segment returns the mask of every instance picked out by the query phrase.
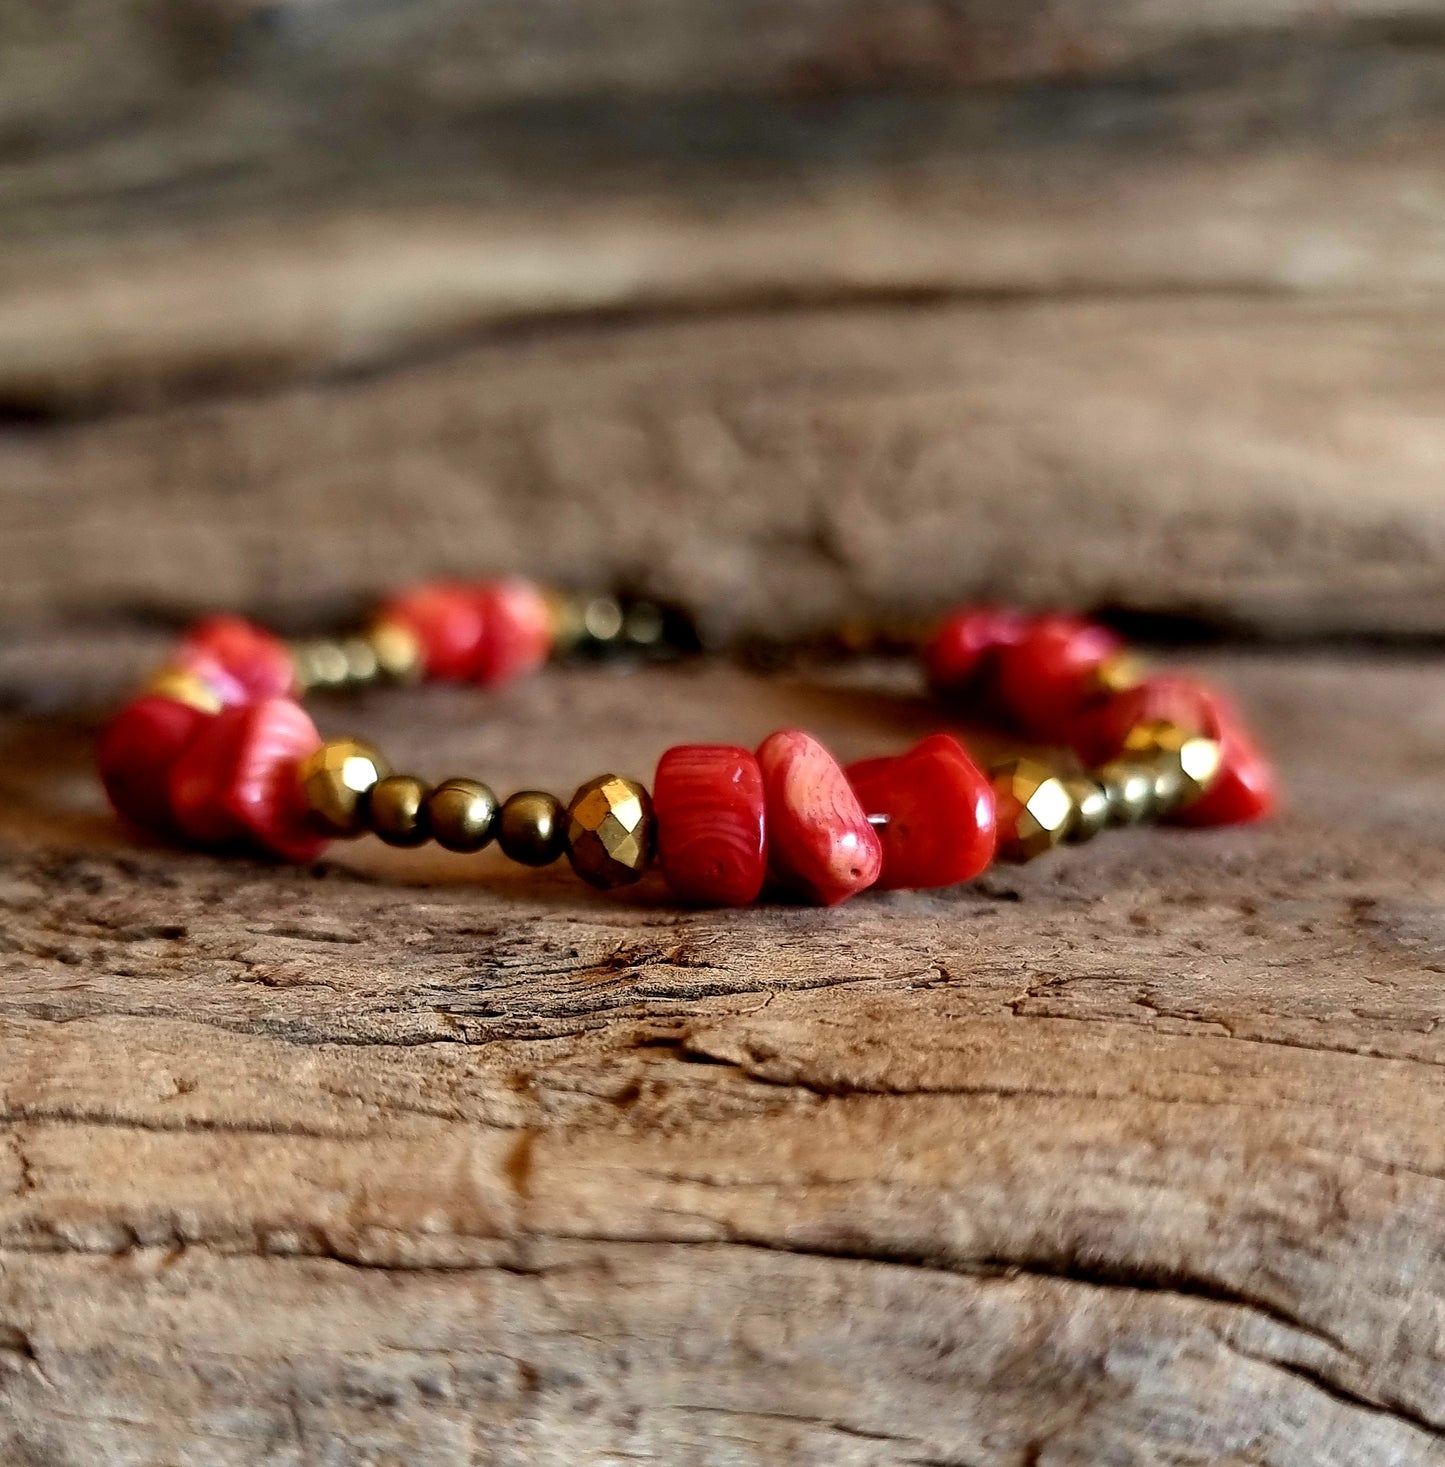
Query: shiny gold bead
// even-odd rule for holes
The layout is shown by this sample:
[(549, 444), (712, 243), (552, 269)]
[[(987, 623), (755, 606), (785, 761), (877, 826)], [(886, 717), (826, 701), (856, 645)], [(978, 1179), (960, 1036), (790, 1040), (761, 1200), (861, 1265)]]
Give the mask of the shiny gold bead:
[(1148, 667), (1146, 661), (1137, 654), (1128, 650), (1121, 650), (1106, 658), (1093, 669), (1089, 677), (1090, 688), (1093, 692), (1104, 695), (1112, 695), (1128, 691), (1138, 686), (1147, 675)]
[(469, 853), (480, 850), (490, 842), (495, 832), (499, 807), (496, 796), (486, 784), (467, 778), (450, 778), (437, 785), (427, 798), (427, 816), (432, 836), (441, 847), (454, 852)]
[(340, 643), (332, 639), (322, 638), (302, 643), (295, 649), (294, 658), (298, 671), (298, 679), (307, 689), (328, 689), (342, 687), (348, 679), (348, 665), (345, 651)]
[(529, 866), (546, 866), (561, 856), (566, 846), (566, 823), (563, 808), (556, 798), (544, 792), (528, 790), (514, 793), (502, 804), (497, 823), (497, 838), (502, 850), (512, 859)]
[(145, 694), (163, 697), (207, 713), (218, 713), (223, 705), (221, 698), (199, 675), (189, 669), (168, 667), (160, 670), (148, 680), (143, 689)]
[(367, 802), (367, 812), (370, 828), (384, 843), (399, 847), (413, 847), (424, 843), (429, 835), (426, 804), (429, 788), (425, 781), (410, 775), (391, 775), (379, 781), (372, 787)]
[(1194, 733), (1167, 721), (1150, 721), (1137, 725), (1125, 738), (1125, 751), (1151, 759), (1159, 770), (1165, 771), (1171, 793), (1169, 800), (1159, 800), (1160, 811), (1165, 812), (1186, 807), (1201, 797), (1210, 788), (1218, 774), (1222, 759), (1222, 750), (1218, 741), (1204, 734)]
[(419, 680), (423, 669), (423, 651), (417, 636), (402, 623), (384, 617), (374, 620), (363, 635), (375, 658), (378, 675), (392, 682), (405, 683)]
[(614, 642), (621, 635), (624, 625), (624, 613), (618, 601), (613, 596), (598, 596), (589, 600), (583, 609), (582, 618), (585, 632), (592, 640), (604, 644)]
[(1026, 862), (1051, 850), (1063, 839), (1074, 810), (1074, 803), (1063, 781), (1046, 766), (1028, 758), (1016, 758), (994, 766), (988, 773), (998, 801), (999, 855), (1008, 861)]
[(644, 785), (620, 776), (607, 773), (586, 782), (577, 790), (567, 808), (567, 842), (569, 859), (576, 872), (592, 885), (606, 889), (638, 881), (650, 863), (655, 846), (656, 823), (650, 796)]
[(301, 761), (298, 767), (298, 778), (303, 798), (315, 825), (331, 835), (349, 837), (363, 834), (367, 827), (366, 797), (373, 787), (391, 771), (384, 757), (370, 745), (352, 738), (329, 739)]
[(1147, 819), (1155, 812), (1155, 783), (1150, 767), (1140, 760), (1119, 758), (1108, 762), (1094, 773), (1108, 800), (1110, 823), (1119, 826), (1133, 825)]
[(346, 683), (354, 685), (363, 685), (374, 681), (379, 677), (380, 669), (377, 654), (365, 636), (350, 636), (338, 643), (346, 661)]
[(1076, 844), (1091, 840), (1108, 826), (1109, 808), (1107, 794), (1095, 780), (1082, 776), (1063, 779), (1064, 786), (1070, 797), (1073, 807), (1064, 837), (1065, 841)]
[(552, 649), (555, 654), (562, 655), (573, 649), (585, 634), (583, 606), (576, 596), (552, 589), (544, 589), (543, 595), (548, 611)]

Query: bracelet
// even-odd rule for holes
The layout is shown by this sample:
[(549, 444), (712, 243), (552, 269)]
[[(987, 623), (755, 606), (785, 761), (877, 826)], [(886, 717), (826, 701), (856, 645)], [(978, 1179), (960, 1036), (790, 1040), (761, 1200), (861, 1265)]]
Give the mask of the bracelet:
[(1273, 771), (1227, 697), (1190, 676), (1146, 673), (1112, 630), (1072, 615), (969, 606), (946, 616), (921, 649), (930, 687), (946, 707), (1059, 751), (1056, 757), (1020, 754), (980, 768), (952, 733), (932, 734), (904, 753), (842, 766), (805, 730), (781, 729), (752, 752), (733, 745), (679, 745), (662, 754), (651, 786), (611, 773), (586, 781), (565, 805), (550, 793), (524, 789), (502, 801), (480, 780), (452, 776), (435, 785), (391, 770), (381, 753), (357, 738), (322, 738), (298, 699), (310, 690), (433, 679), (498, 686), (558, 656), (675, 649), (689, 640), (682, 619), (653, 605), (573, 597), (514, 578), (474, 585), (432, 582), (393, 596), (356, 636), (288, 642), (236, 616), (213, 616), (191, 627), (171, 660), (108, 724), (97, 751), (101, 778), (115, 810), (137, 827), (196, 847), (310, 862), (334, 839), (373, 833), (392, 846), (413, 847), (431, 838), (451, 852), (477, 852), (494, 839), (508, 857), (534, 867), (567, 857), (579, 876), (599, 889), (635, 883), (655, 860), (679, 902), (723, 906), (754, 902), (768, 881), (799, 898), (831, 906), (864, 889), (946, 887), (978, 876), (996, 858), (1023, 862), (1111, 827), (1156, 820), (1197, 827), (1257, 820), (1277, 802)]

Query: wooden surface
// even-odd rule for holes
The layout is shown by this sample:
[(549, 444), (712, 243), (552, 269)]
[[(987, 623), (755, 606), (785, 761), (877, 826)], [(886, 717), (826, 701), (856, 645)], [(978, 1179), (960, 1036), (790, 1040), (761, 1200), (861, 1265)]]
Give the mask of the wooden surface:
[[(563, 1464), (1084, 1467), (1107, 1463), (1368, 1467), (1445, 1462), (1445, 1028), (1445, 785), (1445, 668), (1438, 659), (1276, 654), (1209, 660), (1257, 716), (1285, 768), (1293, 804), (1284, 821), (1261, 831), (1126, 834), (950, 893), (867, 895), (840, 909), (679, 913), (651, 886), (621, 903), (493, 861), (348, 847), (314, 871), (277, 870), (134, 845), (107, 820), (88, 768), (84, 720), (42, 709), (122, 679), (145, 649), (124, 640), (36, 643), (4, 657), (0, 963), (0, 1460), (32, 1467)], [(571, 672), (492, 698), (457, 691), (320, 709), (323, 727), (368, 729), (421, 770), (565, 787), (607, 765), (647, 777), (659, 748), (682, 736), (755, 738), (781, 721), (804, 721), (849, 755), (897, 746), (935, 720), (904, 677), (869, 668), (842, 679), (751, 681), (732, 671)]]

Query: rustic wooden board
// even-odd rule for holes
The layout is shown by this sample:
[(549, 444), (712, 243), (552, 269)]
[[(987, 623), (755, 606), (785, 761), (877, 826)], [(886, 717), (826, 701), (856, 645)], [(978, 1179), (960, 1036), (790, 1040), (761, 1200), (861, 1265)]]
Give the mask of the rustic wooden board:
[[(1292, 811), (1270, 830), (1126, 835), (950, 893), (866, 896), (840, 909), (679, 913), (652, 887), (621, 903), (493, 862), (348, 847), (316, 871), (277, 870), (132, 845), (105, 818), (86, 766), (84, 723), (30, 707), (123, 676), (137, 649), (123, 642), (14, 650), (0, 669), (9, 702), (0, 763), (0, 1104), (0, 1457), (47, 1467), (128, 1464), (758, 1464), (1092, 1467), (1117, 1462), (1361, 1467), (1445, 1462), (1445, 1028), (1445, 791), (1439, 779), (1445, 684), (1440, 660), (1261, 654), (1211, 660), (1260, 720), (1288, 771)], [(577, 670), (495, 697), (444, 691), (320, 710), (323, 726), (367, 728), (424, 771), (564, 786), (607, 765), (645, 775), (666, 742), (806, 722), (848, 755), (897, 745), (933, 719), (905, 681), (879, 669), (828, 682), (677, 669), (630, 674)]]

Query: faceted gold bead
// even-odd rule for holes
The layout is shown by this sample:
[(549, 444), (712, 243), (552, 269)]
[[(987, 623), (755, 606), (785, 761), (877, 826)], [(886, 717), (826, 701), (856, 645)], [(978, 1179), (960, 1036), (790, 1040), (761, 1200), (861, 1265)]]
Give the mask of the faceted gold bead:
[(592, 885), (605, 889), (638, 881), (650, 863), (655, 847), (656, 823), (650, 796), (644, 785), (620, 776), (607, 773), (586, 782), (576, 791), (567, 809), (567, 839), (569, 860), (577, 873)]
[(1110, 761), (1094, 772), (1107, 797), (1111, 824), (1121, 826), (1133, 825), (1148, 819), (1155, 811), (1155, 781), (1150, 767), (1140, 760), (1120, 758)]
[(367, 827), (366, 796), (391, 771), (384, 757), (370, 745), (352, 738), (329, 739), (301, 761), (298, 767), (298, 777), (303, 798), (315, 825), (330, 834), (345, 837), (361, 835)]
[(561, 804), (555, 797), (545, 792), (528, 790), (514, 793), (502, 804), (497, 823), (497, 838), (503, 852), (512, 859), (528, 866), (546, 866), (561, 856), (566, 846), (566, 820)]
[(144, 686), (143, 692), (175, 701), (207, 713), (218, 713), (223, 706), (221, 698), (199, 675), (188, 668), (161, 668)]
[(1074, 803), (1063, 781), (1046, 766), (1028, 758), (1016, 758), (993, 767), (988, 774), (998, 802), (999, 855), (1008, 861), (1026, 862), (1046, 853), (1063, 840), (1074, 811)]
[(371, 830), (385, 843), (399, 847), (413, 847), (424, 843), (429, 834), (426, 805), (429, 789), (425, 781), (410, 775), (391, 775), (379, 781), (372, 787), (367, 802), (367, 812)]
[(427, 815), (433, 839), (443, 848), (457, 853), (472, 853), (485, 847), (493, 838), (499, 809), (497, 798), (488, 786), (478, 781), (464, 778), (450, 778), (437, 785), (427, 798)]
[(1106, 793), (1096, 781), (1087, 777), (1069, 777), (1063, 781), (1074, 807), (1063, 839), (1070, 843), (1082, 843), (1092, 839), (1108, 826), (1109, 806)]
[(1163, 787), (1157, 791), (1159, 811), (1166, 812), (1185, 807), (1202, 797), (1218, 775), (1223, 753), (1218, 741), (1205, 735), (1191, 732), (1167, 721), (1150, 721), (1136, 725), (1125, 738), (1125, 751), (1151, 760), (1167, 782), (1168, 798)]
[(423, 667), (423, 650), (417, 637), (406, 625), (388, 618), (378, 618), (366, 629), (365, 638), (375, 658), (378, 674), (390, 681), (401, 683), (416, 681), (421, 675)]

